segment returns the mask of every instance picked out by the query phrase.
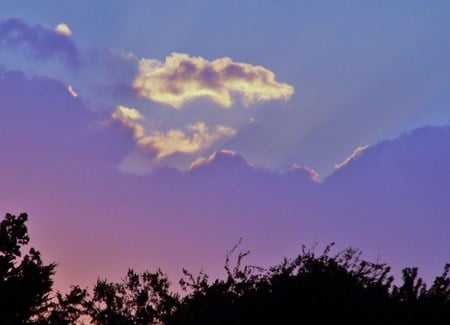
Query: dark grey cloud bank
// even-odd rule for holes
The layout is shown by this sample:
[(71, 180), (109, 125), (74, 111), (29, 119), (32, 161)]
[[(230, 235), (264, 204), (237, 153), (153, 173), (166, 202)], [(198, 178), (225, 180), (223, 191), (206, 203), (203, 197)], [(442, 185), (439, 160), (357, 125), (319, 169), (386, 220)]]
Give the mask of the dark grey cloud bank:
[(0, 50), (4, 51), (6, 60), (3, 64), (17, 65), (16, 69), (23, 69), (27, 75), (36, 76), (46, 75), (50, 78), (68, 81), (75, 91), (84, 98), (86, 104), (93, 110), (109, 110), (117, 105), (117, 101), (123, 100), (128, 101), (136, 97), (135, 91), (131, 84), (138, 71), (138, 61), (132, 54), (117, 50), (96, 48), (87, 50), (78, 47), (77, 43), (70, 33), (58, 30), (58, 26), (53, 29), (43, 25), (31, 25), (19, 17), (0, 21)]
[(80, 55), (77, 47), (72, 38), (42, 25), (35, 25), (31, 26), (25, 22), (20, 18), (12, 18), (0, 23), (0, 47), (23, 50), (38, 60), (46, 60), (56, 58), (61, 60), (71, 66), (76, 66), (80, 64)]

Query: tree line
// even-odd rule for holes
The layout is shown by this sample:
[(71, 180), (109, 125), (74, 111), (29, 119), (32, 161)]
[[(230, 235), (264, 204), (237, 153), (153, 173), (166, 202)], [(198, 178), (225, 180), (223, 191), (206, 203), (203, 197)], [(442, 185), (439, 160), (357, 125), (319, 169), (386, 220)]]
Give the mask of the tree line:
[[(56, 263), (44, 264), (39, 251), (31, 247), (25, 254), (24, 249), (30, 239), (26, 223), (28, 219), (27, 214), (14, 215), (6, 214), (0, 225), (0, 324), (8, 325), (23, 324), (93, 324), (104, 325), (185, 324), (332, 324), (336, 323), (357, 324), (450, 324), (450, 264), (445, 265), (442, 274), (437, 276), (429, 286), (419, 277), (417, 268), (405, 268), (402, 272), (402, 280), (395, 283), (388, 264), (363, 260), (360, 250), (350, 248), (331, 255), (332, 243), (321, 252), (316, 253), (314, 248), (303, 247), (297, 257), (282, 260), (281, 264), (268, 268), (263, 268), (244, 264), (244, 259), (250, 252), (237, 252), (239, 245), (234, 246), (225, 259), (226, 278), (211, 280), (205, 272), (195, 275), (185, 270), (179, 284), (186, 294), (181, 295), (171, 290), (171, 284), (167, 276), (159, 269), (154, 272), (145, 271), (139, 274), (130, 268), (125, 276), (120, 282), (110, 282), (105, 279), (98, 279), (91, 290), (73, 285), (69, 293), (63, 294), (53, 290), (53, 278), (57, 267)], [(231, 255), (236, 256), (235, 264), (231, 265)]]

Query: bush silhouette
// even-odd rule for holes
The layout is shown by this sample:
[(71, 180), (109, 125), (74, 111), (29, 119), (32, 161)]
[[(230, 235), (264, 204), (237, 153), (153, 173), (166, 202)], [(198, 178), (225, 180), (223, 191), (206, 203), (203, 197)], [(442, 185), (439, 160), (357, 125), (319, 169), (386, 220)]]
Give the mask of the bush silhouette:
[(329, 255), (332, 245), (328, 245), (321, 255), (316, 255), (313, 250), (307, 250), (303, 247), (302, 253), (292, 260), (285, 259), (281, 264), (266, 270), (247, 266), (241, 267), (242, 258), (248, 253), (239, 254), (237, 265), (233, 270), (226, 266), (228, 277), (223, 281), (217, 280), (209, 286), (203, 278), (200, 286), (188, 275), (193, 292), (184, 299), (182, 306), (173, 314), (173, 321), (167, 324), (300, 324), (308, 320), (318, 323), (325, 323), (338, 321), (368, 323), (375, 319), (382, 319), (388, 306), (390, 288), (393, 278), (388, 275), (390, 268), (383, 264), (370, 263), (360, 259), (360, 251), (349, 249), (334, 256)]
[(302, 248), (301, 252), (295, 259), (284, 259), (282, 263), (267, 270), (250, 266), (241, 266), (242, 260), (249, 252), (239, 253), (235, 269), (230, 269), (228, 256), (226, 262), (227, 279), (208, 283), (208, 277), (202, 273), (196, 278), (185, 270), (186, 279), (181, 280), (182, 287), (192, 289), (166, 324), (332, 324), (336, 323), (355, 324), (450, 324), (450, 292), (449, 263), (445, 266), (443, 274), (437, 277), (429, 290), (422, 279), (418, 278), (417, 268), (407, 268), (403, 270), (403, 285), (393, 285), (394, 278), (390, 275), (390, 268), (386, 264), (369, 262), (361, 259), (361, 251), (349, 248), (334, 255), (329, 254), (333, 244), (329, 244), (319, 256), (311, 249)]

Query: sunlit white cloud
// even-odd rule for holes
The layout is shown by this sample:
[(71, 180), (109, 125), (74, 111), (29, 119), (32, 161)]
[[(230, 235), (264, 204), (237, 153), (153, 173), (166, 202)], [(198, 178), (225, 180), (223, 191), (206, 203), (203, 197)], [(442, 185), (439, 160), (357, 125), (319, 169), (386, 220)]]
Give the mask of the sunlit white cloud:
[(181, 129), (171, 129), (167, 132), (155, 131), (147, 131), (142, 123), (143, 117), (140, 112), (135, 109), (122, 106), (118, 106), (111, 116), (113, 120), (132, 130), (133, 137), (138, 147), (155, 151), (157, 160), (159, 160), (177, 153), (188, 154), (195, 153), (207, 148), (220, 138), (233, 136), (237, 133), (233, 128), (219, 124), (210, 130), (203, 121), (191, 124)]
[(226, 108), (230, 107), (233, 103), (233, 95), (240, 95), (245, 106), (259, 101), (279, 99), (288, 100), (294, 91), (294, 87), (285, 83), (280, 83), (275, 80), (275, 74), (263, 66), (255, 66), (247, 63), (233, 62), (229, 57), (219, 58), (210, 62), (202, 57), (191, 57), (187, 54), (177, 53), (171, 53), (163, 62), (151, 59), (141, 59), (139, 63), (139, 73), (132, 85), (142, 97), (180, 109), (186, 103), (201, 98), (206, 98)]
[(54, 30), (58, 33), (67, 37), (71, 37), (72, 36), (72, 32), (68, 26), (64, 23), (61, 23), (57, 25)]
[(118, 122), (124, 126), (132, 130), (134, 139), (137, 141), (145, 136), (144, 127), (138, 122), (143, 119), (143, 118), (139, 111), (133, 108), (129, 108), (124, 106), (118, 105), (111, 115), (111, 117), (113, 120)]
[(353, 153), (343, 161), (342, 162), (335, 165), (335, 169), (339, 169), (343, 167), (349, 163), (352, 160), (356, 158), (364, 152), (368, 147), (368, 145), (364, 146), (359, 146), (355, 149)]
[(157, 158), (161, 159), (176, 153), (182, 153), (189, 154), (197, 152), (209, 147), (213, 142), (223, 137), (229, 137), (235, 135), (236, 131), (232, 128), (221, 125), (216, 126), (213, 130), (209, 130), (204, 122), (198, 122), (187, 126), (186, 130), (172, 129), (165, 133), (157, 131), (138, 139), (138, 144), (142, 147), (151, 147), (157, 151)]
[(113, 119), (122, 121), (123, 122), (127, 120), (136, 121), (140, 120), (143, 118), (140, 112), (134, 108), (130, 108), (120, 105), (118, 106), (117, 106), (115, 111), (112, 114)]

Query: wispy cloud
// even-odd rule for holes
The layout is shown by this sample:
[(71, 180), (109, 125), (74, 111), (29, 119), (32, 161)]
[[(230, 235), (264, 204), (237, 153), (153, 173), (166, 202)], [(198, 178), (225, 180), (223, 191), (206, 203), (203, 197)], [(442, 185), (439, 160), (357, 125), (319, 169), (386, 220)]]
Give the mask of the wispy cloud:
[(26, 23), (20, 18), (12, 18), (0, 23), (0, 47), (16, 49), (23, 49), (29, 53), (37, 59), (44, 60), (56, 57), (71, 65), (77, 65), (79, 62), (79, 53), (77, 48), (71, 37), (71, 32), (67, 25), (63, 24), (58, 25), (55, 29), (48, 28), (42, 25), (37, 25), (31, 26)]
[(363, 153), (368, 147), (368, 145), (364, 146), (359, 146), (355, 149), (353, 153), (343, 161), (342, 162), (335, 165), (335, 169), (339, 169), (343, 167), (349, 163), (349, 162), (357, 157)]
[(206, 98), (226, 108), (230, 107), (233, 103), (233, 94), (242, 96), (244, 106), (255, 102), (279, 99), (288, 100), (294, 91), (294, 87), (285, 83), (280, 83), (275, 80), (275, 73), (261, 66), (255, 66), (246, 63), (234, 62), (227, 57), (209, 61), (201, 57), (191, 57), (187, 54), (177, 53), (172, 53), (163, 62), (151, 59), (141, 59), (139, 65), (139, 73), (134, 81), (133, 86), (142, 97), (180, 109), (185, 103), (201, 98)]
[(141, 122), (144, 117), (135, 109), (122, 106), (118, 106), (111, 116), (113, 120), (132, 130), (134, 140), (140, 148), (152, 150), (156, 152), (156, 158), (159, 160), (177, 153), (188, 154), (195, 153), (207, 148), (220, 138), (233, 136), (237, 133), (233, 128), (222, 125), (216, 125), (213, 129), (209, 129), (204, 122), (199, 122), (191, 124), (181, 129), (171, 129), (167, 132), (155, 131), (147, 131)]

